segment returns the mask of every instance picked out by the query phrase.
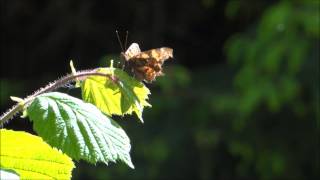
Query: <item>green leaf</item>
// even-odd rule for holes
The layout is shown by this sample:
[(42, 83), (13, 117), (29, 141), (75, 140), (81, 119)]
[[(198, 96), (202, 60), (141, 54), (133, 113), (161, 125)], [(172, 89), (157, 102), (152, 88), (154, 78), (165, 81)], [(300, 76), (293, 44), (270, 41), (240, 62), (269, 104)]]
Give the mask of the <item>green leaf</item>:
[(82, 89), (82, 96), (84, 100), (91, 103), (95, 105), (103, 112), (109, 115), (119, 115), (132, 114), (134, 111), (139, 118), (143, 123), (142, 114), (144, 107), (151, 107), (151, 105), (147, 102), (148, 96), (150, 93), (149, 89), (141, 82), (130, 76), (122, 70), (114, 68), (101, 68), (97, 71), (99, 72), (115, 76), (118, 80), (113, 81), (106, 77), (100, 76), (92, 76), (88, 78), (83, 82)]
[[(32, 135), (28, 133), (20, 131), (16, 131), (1, 129), (0, 132), (0, 165), (2, 170), (6, 170), (8, 172), (15, 172), (19, 174), (21, 179), (71, 179), (71, 175), (74, 165), (71, 159), (67, 155), (63, 154), (56, 149), (51, 147), (40, 138), (40, 137)], [(2, 171), (1, 174), (1, 179), (3, 179), (2, 176)]]
[(34, 123), (34, 130), (49, 144), (61, 150), (72, 158), (77, 160), (82, 159), (92, 163), (101, 162), (108, 164), (109, 161), (114, 162), (117, 160), (121, 160), (134, 169), (129, 153), (131, 148), (129, 139), (124, 130), (114, 121), (110, 118), (106, 116), (92, 104), (83, 102), (82, 100), (75, 98), (63, 93), (55, 92), (40, 95), (31, 103), (27, 110), (30, 118)]

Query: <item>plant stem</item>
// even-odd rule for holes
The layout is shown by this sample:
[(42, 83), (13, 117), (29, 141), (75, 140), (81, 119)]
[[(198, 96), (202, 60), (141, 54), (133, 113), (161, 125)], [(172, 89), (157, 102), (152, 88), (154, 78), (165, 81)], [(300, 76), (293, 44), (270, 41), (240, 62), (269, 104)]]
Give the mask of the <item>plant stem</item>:
[(18, 113), (23, 110), (38, 96), (44, 93), (50, 92), (59, 88), (69, 83), (78, 79), (84, 79), (88, 77), (89, 76), (103, 76), (108, 78), (114, 81), (114, 77), (113, 77), (109, 74), (102, 73), (97, 71), (97, 69), (94, 69), (92, 70), (79, 71), (74, 74), (70, 74), (63, 77), (57, 80), (38, 90), (31, 95), (26, 97), (24, 100), (24, 104), (22, 107), (21, 103), (18, 103), (1, 115), (0, 120), (0, 128), (7, 122), (11, 119)]

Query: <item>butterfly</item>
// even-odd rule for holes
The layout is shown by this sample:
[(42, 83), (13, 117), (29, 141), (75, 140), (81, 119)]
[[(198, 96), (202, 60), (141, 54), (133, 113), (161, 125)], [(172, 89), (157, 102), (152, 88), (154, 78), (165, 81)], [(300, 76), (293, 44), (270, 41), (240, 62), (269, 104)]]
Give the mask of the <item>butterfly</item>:
[(129, 72), (133, 74), (133, 76), (139, 80), (144, 81), (150, 83), (155, 80), (156, 77), (159, 76), (163, 75), (162, 68), (163, 63), (168, 59), (173, 57), (173, 49), (168, 47), (163, 47), (149, 50), (141, 52), (139, 45), (136, 43), (132, 43), (126, 51), (121, 53), (121, 59), (122, 57), (125, 61), (125, 69), (129, 71)]

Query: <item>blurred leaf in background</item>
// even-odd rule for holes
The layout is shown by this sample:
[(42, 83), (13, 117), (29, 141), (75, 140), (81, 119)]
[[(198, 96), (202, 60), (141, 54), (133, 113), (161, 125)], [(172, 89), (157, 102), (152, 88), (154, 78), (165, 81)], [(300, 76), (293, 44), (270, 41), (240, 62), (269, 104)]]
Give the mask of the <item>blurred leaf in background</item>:
[[(217, 101), (228, 105), (216, 105), (218, 111), (228, 113), (233, 108), (235, 115), (232, 120), (232, 126), (238, 137), (229, 142), (229, 148), (232, 155), (241, 159), (237, 167), (237, 172), (249, 178), (252, 168), (261, 179), (279, 178), (311, 178), (316, 176), (315, 162), (312, 157), (316, 155), (315, 139), (319, 135), (315, 128), (319, 117), (319, 112), (316, 108), (319, 101), (317, 95), (319, 91), (319, 76), (315, 76), (319, 63), (319, 1), (282, 1), (270, 7), (263, 13), (260, 21), (256, 26), (250, 27), (246, 33), (239, 33), (232, 36), (226, 44), (227, 55), (230, 63), (235, 69), (234, 83), (235, 87), (233, 96), (220, 97)], [(231, 99), (237, 103), (224, 103)], [(302, 170), (308, 167), (308, 174)]]

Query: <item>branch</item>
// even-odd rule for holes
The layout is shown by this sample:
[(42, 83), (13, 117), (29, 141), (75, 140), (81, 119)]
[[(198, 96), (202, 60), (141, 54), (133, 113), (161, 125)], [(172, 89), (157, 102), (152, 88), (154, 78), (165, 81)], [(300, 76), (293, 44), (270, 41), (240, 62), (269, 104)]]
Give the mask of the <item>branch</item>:
[(0, 128), (7, 122), (11, 119), (18, 113), (23, 110), (38, 96), (44, 93), (50, 92), (62, 87), (71, 82), (78, 80), (85, 79), (89, 76), (103, 76), (108, 78), (112, 80), (112, 81), (116, 81), (117, 79), (111, 75), (103, 73), (97, 72), (97, 68), (92, 70), (86, 70), (77, 72), (74, 74), (70, 74), (63, 77), (57, 80), (38, 90), (31, 95), (26, 97), (23, 101), (23, 105), (20, 103), (18, 103), (1, 115), (0, 120)]

